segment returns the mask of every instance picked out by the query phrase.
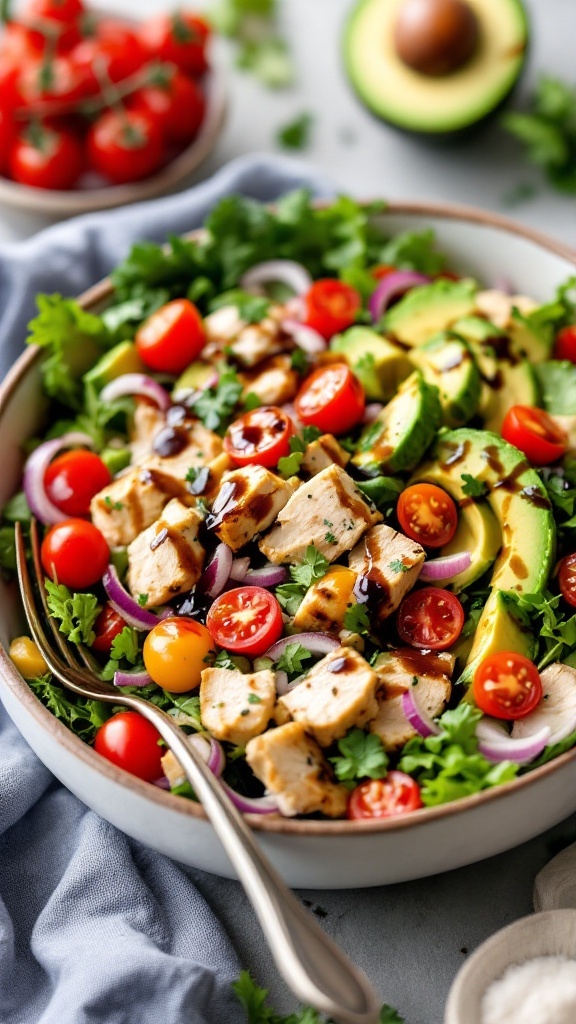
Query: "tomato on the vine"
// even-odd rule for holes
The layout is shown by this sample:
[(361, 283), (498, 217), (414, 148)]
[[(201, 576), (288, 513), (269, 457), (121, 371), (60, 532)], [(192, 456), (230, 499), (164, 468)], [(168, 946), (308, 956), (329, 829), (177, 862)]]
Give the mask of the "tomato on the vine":
[(52, 19), (66, 23), (75, 21), (81, 17), (85, 12), (85, 7), (82, 0), (28, 0), (25, 10), (25, 14), (26, 20), (43, 19)]
[(361, 296), (354, 288), (336, 279), (321, 279), (314, 282), (307, 293), (303, 296), (304, 310), (303, 322), (328, 340), (335, 334), (344, 330), (353, 324), (362, 304)]
[(84, 156), (80, 140), (71, 131), (41, 125), (32, 125), (18, 137), (11, 150), (9, 164), (9, 170), (12, 178), (19, 183), (33, 187), (60, 190), (71, 189), (76, 182), (84, 167)]
[(397, 623), (397, 630), (402, 641), (416, 648), (438, 650), (445, 650), (454, 644), (462, 631), (465, 617), (462, 605), (457, 597), (451, 592), (435, 587), (426, 587), (411, 592), (402, 602), (398, 610)]
[(115, 610), (111, 604), (107, 602), (100, 612), (94, 624), (95, 639), (92, 644), (92, 650), (109, 655), (115, 638), (120, 635), (127, 624), (120, 614)]
[(88, 520), (75, 518), (71, 518), (52, 526), (44, 538), (41, 548), (41, 560), (45, 571), (50, 578), (73, 589), (83, 589), (97, 583), (104, 574), (110, 558), (109, 547), (100, 531)]
[(385, 778), (376, 780), (367, 780), (359, 784), (350, 794), (347, 810), (347, 817), (352, 820), (363, 820), (389, 818), (414, 811), (422, 807), (420, 789), (416, 781), (410, 776), (400, 771), (394, 770), (388, 772)]
[(149, 19), (140, 27), (140, 38), (150, 55), (159, 59), (163, 62), (171, 63), (187, 74), (200, 77), (207, 69), (206, 47), (210, 34), (210, 28), (206, 20), (201, 17), (181, 11), (170, 14), (160, 14)]
[(153, 627), (144, 642), (143, 657), (146, 670), (156, 684), (170, 692), (186, 692), (199, 686), (202, 672), (207, 666), (206, 658), (210, 653), (214, 653), (213, 639), (208, 629), (197, 621), (184, 617), (170, 617), (163, 620)]
[(18, 81), (18, 86), (21, 98), (22, 104), (33, 109), (42, 109), (43, 104), (60, 103), (65, 106), (72, 106), (85, 97), (87, 92), (85, 76), (74, 64), (69, 57), (63, 56), (54, 58), (51, 63), (50, 75), (46, 78), (44, 61), (40, 58), (24, 67)]
[(157, 310), (138, 329), (135, 340), (138, 353), (145, 364), (155, 371), (175, 374), (179, 374), (198, 357), (205, 343), (205, 336), (202, 318), (195, 305), (187, 299), (176, 299)]
[(108, 110), (99, 117), (89, 131), (87, 145), (90, 166), (116, 185), (141, 179), (151, 174), (159, 168), (165, 156), (164, 139), (160, 127), (142, 112), (128, 110), (122, 111)]
[(58, 53), (66, 53), (81, 37), (81, 30), (80, 19), (85, 12), (84, 5), (80, 0), (29, 0), (24, 12), (24, 22), (28, 36), (32, 45), (39, 51), (44, 52), (49, 46), (53, 46)]
[(554, 345), (554, 358), (560, 360), (567, 360), (576, 364), (576, 324), (572, 324), (564, 327), (557, 334)]
[(396, 511), (400, 526), (405, 535), (425, 546), (436, 548), (448, 544), (455, 534), (458, 523), (458, 515), (455, 502), (443, 489), (435, 485), (426, 483), (417, 483), (406, 488), (399, 496)]
[(503, 422), (501, 432), (504, 439), (524, 453), (529, 460), (536, 466), (546, 465), (559, 459), (567, 449), (568, 443), (567, 435), (547, 412), (536, 407), (521, 405), (514, 405), (508, 411)]
[(5, 174), (9, 168), (9, 158), (11, 149), (15, 141), (17, 132), (13, 120), (7, 111), (0, 107), (0, 174)]
[(54, 505), (70, 517), (79, 517), (89, 515), (90, 500), (111, 481), (111, 473), (100, 457), (94, 453), (83, 449), (66, 452), (56, 457), (46, 470), (44, 477), (44, 485), (48, 496)]
[(219, 596), (210, 607), (206, 622), (207, 627), (215, 643), (222, 648), (250, 657), (259, 657), (280, 638), (283, 628), (282, 612), (279, 603), (269, 591), (257, 586), (244, 586), (226, 592)]
[(295, 400), (295, 409), (300, 420), (305, 424), (315, 426), (323, 432), (339, 435), (346, 434), (360, 422), (365, 408), (365, 395), (362, 386), (345, 363), (334, 363), (318, 368), (304, 382)]
[(290, 451), (290, 438), (294, 432), (293, 424), (288, 415), (276, 406), (262, 406), (245, 414), (234, 421), (229, 427), (224, 438), (224, 448), (234, 463), (238, 466), (254, 464), (272, 468), (277, 466), (279, 459), (288, 455)]
[(138, 72), (149, 59), (136, 31), (129, 25), (117, 20), (105, 18), (98, 22), (94, 35), (79, 42), (71, 52), (70, 59), (74, 66), (82, 73), (88, 93), (98, 93), (101, 89), (102, 83), (99, 71), (99, 65), (103, 67), (106, 77), (116, 84)]
[(195, 81), (175, 68), (165, 83), (144, 86), (131, 98), (129, 105), (131, 109), (142, 111), (158, 123), (164, 133), (166, 139), (176, 144), (188, 143), (196, 134), (204, 118), (206, 103), (202, 91)]
[(163, 775), (161, 759), (164, 751), (160, 744), (161, 736), (157, 729), (137, 712), (125, 711), (114, 715), (104, 723), (97, 732), (94, 743), (94, 750), (118, 767), (147, 782), (154, 782)]
[(576, 553), (572, 553), (564, 557), (560, 562), (558, 570), (558, 581), (561, 593), (565, 601), (573, 607), (576, 607)]
[(539, 703), (542, 698), (542, 685), (537, 668), (527, 657), (515, 652), (500, 652), (489, 656), (483, 660), (475, 671), (473, 683), (473, 696), (478, 707), (488, 715), (499, 719), (514, 720), (528, 715)]

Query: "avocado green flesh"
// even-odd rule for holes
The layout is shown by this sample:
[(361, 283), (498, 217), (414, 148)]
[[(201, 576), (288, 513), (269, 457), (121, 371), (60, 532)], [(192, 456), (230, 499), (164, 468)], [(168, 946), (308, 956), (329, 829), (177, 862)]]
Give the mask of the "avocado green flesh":
[(428, 385), (419, 371), (414, 371), (400, 387), (394, 399), (386, 405), (376, 420), (367, 427), (360, 438), (357, 452), (351, 461), (367, 475), (376, 475), (382, 472), (396, 472), (409, 470), (416, 466), (433, 440), (442, 418), (441, 407), (437, 389)]
[(105, 385), (120, 376), (130, 373), (141, 373), (147, 370), (139, 355), (133, 342), (125, 341), (118, 344), (104, 354), (84, 376), (85, 382), (94, 386), (97, 390), (101, 390)]
[(387, 314), (384, 321), (386, 333), (403, 344), (411, 347), (421, 345), (430, 340), (438, 333), (449, 329), (455, 321), (472, 313), (475, 303), (475, 296), (478, 290), (476, 283), (470, 279), (465, 279), (455, 282), (445, 279), (437, 279), (431, 283), (413, 287)]
[(386, 402), (393, 398), (399, 386), (411, 372), (412, 366), (405, 352), (371, 328), (358, 326), (351, 328), (331, 341), (330, 349), (342, 355), (362, 385), (368, 398), (375, 401)]
[(421, 370), (427, 382), (438, 387), (444, 424), (451, 427), (463, 425), (473, 417), (479, 407), (482, 389), (481, 375), (471, 351), (463, 340), (444, 332), (439, 336), (412, 350), (411, 355), (412, 360)]
[(478, 502), (473, 501), (461, 507), (458, 528), (451, 542), (443, 547), (439, 553), (443, 557), (466, 551), (470, 552), (471, 562), (469, 568), (449, 579), (441, 581), (439, 585), (448, 587), (456, 593), (461, 592), (481, 577), (494, 564), (502, 545), (502, 535), (499, 523), (487, 503), (482, 501)]
[(175, 383), (174, 388), (174, 396), (180, 391), (193, 390), (204, 387), (210, 379), (214, 377), (214, 370), (213, 366), (203, 362), (198, 361), (193, 363), (185, 369)]
[(540, 394), (534, 370), (531, 364), (526, 360), (522, 360), (514, 366), (498, 360), (498, 388), (492, 387), (487, 406), (483, 411), (484, 424), (487, 431), (500, 432), (505, 416), (511, 407), (518, 404), (522, 405), (537, 406), (540, 402)]
[(502, 591), (494, 589), (491, 593), (487, 601), (477, 627), (472, 646), (467, 658), (466, 665), (458, 681), (464, 684), (470, 684), (473, 680), (476, 669), (485, 658), (495, 653), (508, 652), (518, 652), (533, 661), (536, 656), (537, 644), (528, 622), (509, 595)]

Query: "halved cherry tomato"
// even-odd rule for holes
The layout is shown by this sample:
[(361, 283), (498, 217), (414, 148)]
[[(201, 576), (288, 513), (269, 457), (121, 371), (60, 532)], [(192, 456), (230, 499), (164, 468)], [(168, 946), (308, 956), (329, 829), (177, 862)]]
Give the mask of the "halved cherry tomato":
[(251, 657), (260, 656), (281, 637), (283, 626), (282, 613), (279, 603), (273, 595), (261, 587), (245, 586), (228, 591), (219, 596), (212, 605), (208, 613), (206, 624), (215, 643), (224, 649)]
[(97, 731), (94, 743), (94, 750), (112, 763), (144, 781), (153, 782), (163, 775), (161, 761), (163, 750), (159, 744), (161, 739), (160, 734), (153, 725), (136, 712), (128, 711), (114, 715)]
[(136, 347), (141, 358), (153, 371), (179, 374), (198, 357), (205, 343), (205, 335), (201, 316), (196, 307), (188, 299), (176, 299), (159, 309), (146, 320), (136, 333)]
[(179, 144), (187, 143), (195, 136), (204, 118), (206, 103), (203, 93), (195, 81), (175, 68), (165, 85), (150, 85), (139, 90), (129, 102), (130, 108), (143, 111), (158, 123), (169, 141)]
[(567, 360), (576, 364), (576, 323), (562, 328), (557, 334), (554, 345), (554, 358), (560, 360)]
[(534, 466), (546, 465), (559, 459), (567, 449), (568, 441), (567, 436), (548, 413), (541, 409), (532, 406), (516, 405), (511, 407), (505, 417), (501, 431), (503, 438), (523, 452)]
[(315, 330), (327, 340), (337, 333), (353, 324), (362, 304), (361, 296), (355, 289), (345, 283), (335, 279), (320, 279), (315, 282), (303, 297), (305, 312), (303, 319), (304, 323)]
[(97, 618), (94, 624), (95, 639), (92, 644), (92, 650), (110, 655), (113, 641), (123, 630), (127, 623), (108, 601), (102, 609)]
[(82, 589), (92, 585), (100, 580), (108, 564), (110, 556), (109, 547), (100, 531), (89, 521), (84, 519), (70, 518), (52, 527), (45, 536), (41, 548), (41, 559), (45, 571), (50, 578), (73, 589)]
[(458, 523), (458, 515), (455, 502), (445, 491), (436, 485), (425, 483), (418, 483), (405, 489), (399, 496), (396, 512), (402, 531), (411, 539), (431, 548), (442, 547), (452, 539), (456, 531)]
[(81, 142), (71, 131), (57, 129), (45, 126), (33, 126), (21, 135), (14, 144), (10, 154), (9, 170), (12, 178), (19, 183), (33, 187), (60, 190), (73, 188), (83, 169), (84, 159)]
[(140, 28), (140, 38), (150, 55), (158, 58), (163, 62), (171, 63), (187, 74), (194, 76), (200, 76), (207, 70), (206, 47), (210, 34), (210, 27), (203, 18), (183, 11), (178, 11), (172, 14), (160, 14), (146, 21)]
[(294, 432), (292, 421), (280, 408), (273, 406), (262, 406), (241, 416), (230, 425), (223, 441), (224, 448), (236, 465), (241, 466), (253, 464), (271, 468), (277, 466), (279, 459), (288, 455), (290, 451), (290, 438)]
[(206, 659), (209, 653), (214, 651), (213, 640), (207, 628), (197, 621), (184, 617), (170, 617), (163, 620), (150, 631), (144, 643), (143, 654), (146, 670), (156, 684), (169, 691), (177, 693), (186, 692), (199, 686), (201, 679), (201, 673), (207, 666)]
[(482, 661), (476, 670), (473, 682), (473, 696), (478, 707), (488, 715), (501, 719), (513, 720), (526, 716), (536, 707), (542, 698), (542, 685), (537, 668), (527, 657), (515, 652), (499, 652), (489, 656)]
[(97, 119), (89, 131), (87, 145), (90, 166), (114, 184), (135, 181), (147, 177), (159, 168), (165, 157), (164, 138), (160, 127), (146, 115), (139, 111), (127, 110), (122, 111), (108, 110)]
[(298, 417), (304, 424), (316, 426), (320, 431), (338, 435), (345, 434), (358, 424), (362, 417), (365, 406), (365, 395), (362, 386), (346, 364), (334, 363), (317, 369), (304, 382), (295, 400), (295, 406)]
[(400, 771), (394, 770), (389, 772), (384, 779), (374, 780), (367, 780), (356, 787), (350, 795), (347, 810), (347, 817), (352, 820), (362, 820), (388, 818), (411, 812), (422, 807), (420, 789), (414, 778)]
[(44, 486), (51, 501), (69, 517), (81, 517), (89, 514), (91, 498), (111, 481), (111, 473), (100, 457), (92, 452), (80, 449), (59, 455), (48, 467), (44, 476)]
[(576, 553), (572, 553), (564, 557), (561, 561), (558, 570), (558, 580), (561, 593), (565, 601), (573, 607), (576, 607)]
[(437, 650), (446, 650), (458, 639), (464, 624), (464, 610), (458, 598), (450, 592), (436, 587), (426, 587), (412, 592), (402, 601), (398, 612), (397, 628), (400, 638), (406, 643), (417, 648)]
[(10, 152), (16, 138), (16, 129), (13, 120), (6, 110), (0, 107), (0, 174), (4, 174), (8, 171), (9, 165), (9, 158)]

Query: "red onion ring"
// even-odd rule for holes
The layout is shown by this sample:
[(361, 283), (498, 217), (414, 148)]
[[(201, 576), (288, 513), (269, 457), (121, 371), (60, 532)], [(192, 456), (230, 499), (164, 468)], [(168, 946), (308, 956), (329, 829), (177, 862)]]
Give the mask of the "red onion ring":
[(513, 738), (507, 731), (503, 724), (490, 719), (484, 718), (478, 724), (476, 728), (479, 752), (488, 760), (495, 763), (508, 760), (518, 764), (528, 764), (541, 754), (550, 741), (551, 731), (548, 726), (544, 726), (532, 735), (520, 738)]
[(374, 402), (366, 405), (362, 419), (362, 424), (370, 424), (376, 420), (384, 407), (382, 403)]
[(320, 333), (297, 320), (287, 318), (281, 321), (281, 329), (292, 338), (296, 345), (309, 355), (315, 355), (327, 349), (327, 342)]
[(119, 670), (115, 672), (113, 680), (114, 686), (121, 687), (125, 686), (142, 687), (146, 686), (152, 683), (153, 681), (146, 671), (135, 672)]
[(339, 648), (340, 644), (337, 640), (325, 634), (317, 632), (308, 632), (285, 637), (279, 640), (268, 649), (263, 656), (269, 658), (276, 662), (284, 652), (289, 644), (299, 643), (313, 654), (322, 654), (326, 655)]
[(79, 432), (69, 432), (56, 439), (50, 440), (38, 446), (30, 455), (25, 465), (23, 477), (23, 488), (28, 505), (33, 515), (45, 525), (53, 525), (69, 518), (67, 514), (63, 512), (51, 502), (45, 490), (44, 479), (47, 468), (55, 456), (61, 449), (81, 446), (94, 447), (93, 439), (89, 435)]
[(181, 388), (172, 392), (172, 401), (176, 403), (182, 403), (191, 406), (199, 398), (203, 391), (217, 387), (219, 380), (219, 375), (215, 372), (201, 385), (197, 388), (187, 387)]
[(423, 563), (420, 574), (420, 579), (430, 581), (447, 580), (457, 575), (470, 567), (472, 560), (470, 552), (464, 551), (449, 555), (427, 560)]
[(412, 687), (402, 694), (402, 709), (408, 721), (419, 734), (423, 737), (427, 737), (431, 735), (439, 735), (441, 731), (440, 727), (436, 724), (426, 711), (423, 710), (418, 704)]
[(119, 580), (117, 571), (114, 565), (109, 564), (102, 578), (102, 583), (110, 602), (114, 608), (125, 620), (128, 624), (140, 631), (147, 632), (161, 621), (161, 617), (141, 607), (122, 585)]
[(222, 781), (222, 786), (230, 799), (237, 809), (243, 813), (265, 814), (280, 813), (276, 798), (272, 795), (267, 795), (257, 798), (251, 798), (239, 793), (234, 790), (226, 783)]
[(202, 588), (209, 597), (215, 598), (223, 591), (230, 576), (233, 565), (233, 555), (231, 549), (225, 543), (219, 543), (214, 552), (212, 558), (204, 570), (202, 577)]
[(402, 297), (408, 290), (417, 285), (430, 283), (430, 277), (416, 272), (409, 271), (398, 271), (387, 274), (378, 285), (369, 300), (369, 310), (374, 323), (378, 322), (393, 300)]
[(245, 582), (265, 587), (273, 587), (285, 582), (289, 576), (288, 570), (282, 566), (270, 564), (257, 569), (249, 569), (244, 578)]
[(288, 673), (283, 670), (279, 670), (275, 672), (276, 690), (278, 696), (282, 696), (288, 693), (292, 687), (290, 686)]
[(250, 567), (250, 557), (242, 557), (233, 560), (232, 567), (229, 578), (237, 582), (243, 582)]
[(303, 265), (295, 261), (284, 259), (279, 259), (261, 262), (255, 265), (246, 272), (240, 279), (240, 287), (246, 291), (255, 291), (261, 294), (263, 290), (262, 286), (268, 283), (277, 282), (284, 284), (291, 289), (297, 295), (305, 294), (309, 290), (313, 283), (311, 276)]
[(144, 374), (138, 373), (128, 373), (118, 377), (105, 386), (100, 393), (100, 399), (104, 402), (113, 401), (121, 397), (129, 395), (139, 395), (151, 399), (162, 411), (166, 411), (172, 404), (171, 397), (162, 385), (152, 378)]
[(152, 784), (157, 787), (161, 789), (169, 791), (170, 789), (170, 785), (169, 781), (166, 776), (161, 776), (159, 779), (155, 780)]
[(224, 769), (226, 762), (226, 758), (221, 744), (211, 736), (200, 733), (194, 733), (187, 737), (188, 741), (194, 746), (206, 764), (209, 769), (216, 777), (220, 777)]

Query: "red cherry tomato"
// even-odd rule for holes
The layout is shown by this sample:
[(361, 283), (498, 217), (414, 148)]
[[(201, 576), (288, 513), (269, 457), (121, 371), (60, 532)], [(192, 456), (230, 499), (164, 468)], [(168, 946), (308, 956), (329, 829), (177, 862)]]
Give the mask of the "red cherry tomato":
[(322, 279), (315, 282), (304, 297), (305, 310), (304, 323), (315, 330), (327, 340), (353, 324), (362, 305), (361, 296), (354, 288), (336, 279)]
[(396, 269), (393, 265), (379, 264), (370, 269), (371, 274), (376, 280), (380, 281), (384, 279), (392, 273), (396, 273)]
[(72, 106), (85, 97), (87, 92), (85, 76), (73, 63), (67, 56), (55, 57), (51, 63), (51, 69), (50, 76), (46, 80), (44, 61), (40, 58), (24, 67), (18, 81), (18, 86), (21, 98), (21, 104), (34, 109), (42, 109), (43, 104), (50, 103), (58, 103), (64, 106)]
[(337, 434), (346, 434), (360, 422), (365, 408), (365, 396), (362, 386), (346, 364), (337, 363), (318, 368), (304, 382), (295, 400), (295, 407), (298, 416), (303, 423), (313, 425), (323, 432)]
[(130, 108), (142, 111), (158, 123), (169, 141), (178, 144), (188, 143), (197, 133), (204, 118), (206, 103), (203, 93), (195, 81), (175, 69), (166, 85), (151, 85), (139, 90), (130, 101)]
[(500, 652), (489, 656), (482, 661), (476, 670), (473, 682), (473, 696), (478, 707), (488, 715), (501, 719), (513, 720), (526, 716), (537, 706), (542, 698), (542, 685), (537, 668), (529, 659), (516, 652)]
[(102, 609), (97, 618), (94, 624), (95, 639), (92, 644), (92, 650), (110, 655), (113, 641), (123, 630), (127, 623), (118, 613), (108, 601)]
[(501, 431), (503, 438), (524, 453), (531, 463), (537, 466), (546, 465), (559, 459), (567, 449), (568, 441), (565, 433), (545, 411), (535, 407), (520, 405), (511, 406), (505, 417)]
[(554, 358), (560, 360), (567, 360), (576, 364), (576, 323), (565, 327), (560, 330), (556, 337), (554, 347)]
[(9, 155), (16, 138), (16, 129), (11, 117), (1, 106), (0, 109), (0, 174), (7, 173), (9, 166)]
[(576, 607), (576, 553), (572, 553), (564, 557), (561, 561), (558, 570), (558, 580), (561, 593), (565, 601), (573, 607)]
[(245, 586), (225, 592), (214, 601), (208, 613), (206, 625), (215, 643), (226, 650), (250, 657), (262, 656), (267, 649), (279, 639), (282, 633), (283, 623), (280, 605), (273, 595), (261, 587)]
[(99, 93), (101, 89), (101, 80), (98, 73), (98, 64), (103, 65), (107, 77), (114, 83), (118, 83), (139, 71), (148, 60), (148, 55), (140, 40), (136, 31), (130, 26), (118, 20), (105, 18), (98, 22), (94, 36), (83, 40), (75, 46), (70, 55), (71, 61), (82, 75), (87, 85), (87, 91), (91, 93)]
[(92, 452), (80, 449), (67, 452), (59, 456), (49, 465), (44, 477), (44, 486), (51, 501), (69, 517), (81, 517), (89, 514), (91, 499), (111, 481), (111, 473), (100, 457)]
[(91, 522), (83, 519), (71, 518), (53, 526), (46, 535), (41, 545), (41, 560), (45, 571), (50, 578), (73, 589), (81, 589), (91, 586), (100, 580), (109, 562), (110, 554), (108, 546), (102, 534)]
[(426, 587), (412, 592), (401, 602), (397, 619), (397, 630), (402, 641), (414, 647), (423, 649), (444, 650), (450, 647), (458, 638), (464, 624), (464, 610), (458, 598), (450, 592), (436, 587)]
[(161, 14), (150, 19), (141, 26), (140, 39), (150, 55), (159, 59), (163, 62), (172, 63), (185, 73), (194, 76), (201, 76), (207, 69), (206, 47), (210, 34), (209, 25), (203, 18), (183, 11), (170, 14)]
[(454, 536), (458, 523), (458, 515), (456, 506), (452, 498), (438, 486), (425, 483), (418, 483), (407, 488), (400, 494), (396, 511), (400, 526), (405, 535), (425, 546), (436, 548), (447, 544)]
[(292, 421), (282, 410), (274, 406), (263, 406), (241, 416), (231, 424), (224, 438), (223, 447), (237, 466), (254, 464), (272, 468), (277, 466), (279, 459), (288, 455), (290, 451), (290, 438), (294, 432)]
[(114, 110), (108, 110), (100, 116), (90, 129), (87, 143), (89, 162), (92, 168), (116, 185), (139, 180), (149, 176), (159, 168), (165, 157), (164, 140), (161, 128), (147, 116), (140, 112), (127, 110), (121, 113)]
[(161, 761), (163, 750), (159, 743), (161, 736), (153, 725), (136, 712), (126, 711), (112, 716), (96, 733), (94, 748), (99, 754), (120, 768), (147, 782), (154, 782), (163, 775)]
[(19, 183), (33, 187), (60, 190), (72, 189), (83, 170), (84, 158), (81, 143), (71, 131), (44, 126), (34, 126), (18, 138), (13, 147), (10, 154), (9, 170), (12, 178)]
[(389, 771), (385, 779), (375, 780), (367, 780), (356, 787), (352, 792), (349, 799), (347, 811), (347, 817), (352, 820), (363, 820), (388, 818), (411, 812), (422, 807), (422, 803), (419, 786), (410, 776), (397, 770)]
[(84, 4), (79, 0), (30, 0), (24, 12), (24, 21), (27, 27), (31, 44), (39, 51), (44, 51), (50, 45), (56, 44), (56, 52), (61, 53), (67, 52), (81, 37), (80, 18), (84, 13)]
[(188, 299), (177, 299), (169, 303), (151, 315), (138, 330), (136, 336), (136, 347), (141, 358), (153, 371), (179, 374), (198, 357), (205, 343), (205, 337), (202, 319), (196, 307)]
[(80, 17), (85, 13), (84, 3), (80, 0), (28, 0), (25, 9), (25, 16), (28, 21), (36, 19), (53, 19), (65, 23), (74, 21)]

